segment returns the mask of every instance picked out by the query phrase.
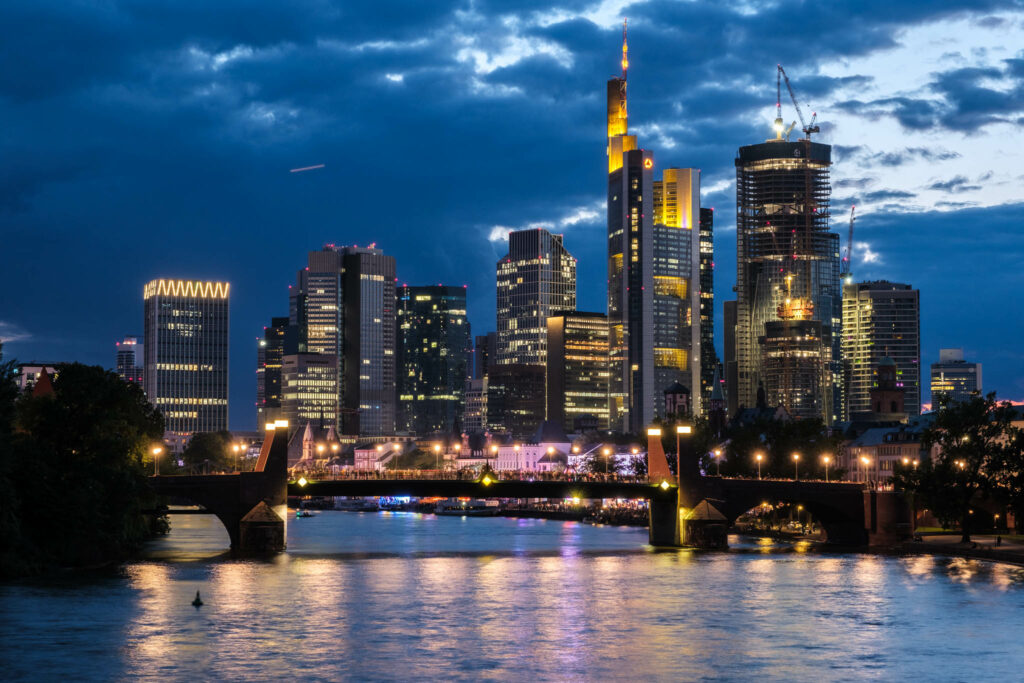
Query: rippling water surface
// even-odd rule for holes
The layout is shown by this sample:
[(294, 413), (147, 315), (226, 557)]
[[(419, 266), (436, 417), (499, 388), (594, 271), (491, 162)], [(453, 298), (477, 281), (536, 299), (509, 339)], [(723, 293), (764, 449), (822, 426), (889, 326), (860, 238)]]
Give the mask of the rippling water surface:
[[(441, 679), (552, 680), (695, 679), (878, 680), (1020, 680), (1024, 666), (1024, 569), (991, 563), (941, 558), (819, 554), (797, 547), (733, 539), (730, 553), (654, 552), (645, 547), (646, 530), (538, 520), (441, 518), (417, 514), (324, 512), (311, 519), (289, 520), (289, 552), (268, 562), (226, 559), (227, 536), (213, 517), (174, 517), (172, 535), (153, 544), (148, 559), (127, 565), (120, 575), (0, 585), (0, 670), (4, 679), (321, 680)], [(189, 604), (198, 589), (206, 604), (198, 611)]]

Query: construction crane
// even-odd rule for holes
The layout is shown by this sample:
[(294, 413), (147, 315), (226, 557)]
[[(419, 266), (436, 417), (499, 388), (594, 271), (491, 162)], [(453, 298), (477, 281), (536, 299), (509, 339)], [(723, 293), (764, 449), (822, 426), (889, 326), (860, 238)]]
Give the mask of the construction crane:
[(852, 251), (854, 240), (855, 205), (852, 205), (850, 213), (848, 239), (846, 249), (846, 253), (842, 260), (841, 271), (841, 277), (846, 281), (851, 281)]
[[(805, 120), (787, 74), (781, 64), (777, 64), (777, 109), (776, 130), (781, 134), (781, 81), (784, 80), (790, 97), (799, 117), (803, 132), (809, 141), (811, 133), (820, 133), (820, 128), (816, 123), (816, 112), (813, 112), (809, 123)], [(786, 136), (788, 140), (788, 130)]]

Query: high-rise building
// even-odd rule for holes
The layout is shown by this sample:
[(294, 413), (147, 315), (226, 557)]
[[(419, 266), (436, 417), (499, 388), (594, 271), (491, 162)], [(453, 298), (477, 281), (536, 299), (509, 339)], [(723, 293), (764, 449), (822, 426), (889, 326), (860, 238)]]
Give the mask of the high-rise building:
[(599, 429), (607, 429), (609, 422), (609, 349), (607, 316), (600, 313), (575, 312), (549, 317), (547, 323), (548, 362), (546, 368), (546, 420), (560, 423), (566, 431), (574, 431), (578, 422), (596, 422)]
[(700, 255), (699, 261), (700, 267), (699, 285), (700, 311), (700, 345), (701, 409), (705, 414), (714, 383), (715, 371), (719, 364), (714, 341), (714, 282), (713, 209), (701, 207), (700, 212), (700, 225), (699, 229)]
[(295, 429), (301, 429), (310, 424), (328, 429), (337, 424), (339, 413), (338, 368), (338, 357), (330, 354), (300, 353), (283, 355), (281, 371), (281, 413)]
[(903, 405), (905, 412), (912, 417), (920, 413), (920, 321), (919, 292), (909, 285), (884, 281), (843, 284), (843, 315), (841, 349), (844, 371), (843, 384), (844, 388), (843, 415), (847, 421), (855, 414), (872, 411), (870, 391), (878, 385), (879, 362), (887, 358), (895, 363), (897, 384), (904, 392)]
[[(678, 381), (688, 388), (699, 387), (701, 359), (700, 310), (700, 245), (699, 170), (666, 168), (662, 180), (655, 180), (653, 152), (637, 148), (636, 136), (629, 134), (626, 90), (628, 61), (625, 39), (623, 45), (622, 76), (610, 79), (607, 86), (608, 220), (608, 317), (610, 332), (610, 419), (613, 427), (634, 431), (641, 431), (663, 408), (663, 391)], [(694, 391), (695, 402), (699, 411), (699, 391)]]
[(478, 379), (486, 377), (489, 366), (496, 363), (497, 355), (497, 332), (489, 332), (485, 335), (479, 335), (475, 337), (474, 350), (474, 367), (473, 378)]
[(298, 273), (297, 283), (290, 292), (290, 319), (298, 331), (296, 345), (298, 352), (330, 355), (337, 358), (339, 396), (342, 430), (344, 434), (374, 436), (393, 434), (395, 427), (397, 395), (395, 390), (396, 330), (395, 260), (375, 247), (339, 247), (332, 244), (309, 254), (308, 267)]
[(737, 175), (737, 322), (736, 327), (737, 405), (753, 406), (760, 388), (764, 388), (768, 404), (784, 406), (795, 417), (819, 417), (829, 423), (838, 416), (841, 375), (838, 334), (841, 323), (838, 235), (829, 230), (831, 146), (804, 139), (790, 143), (780, 131), (776, 139), (740, 148), (735, 162)]
[(727, 415), (731, 417), (735, 415), (739, 409), (738, 392), (738, 364), (736, 356), (737, 300), (723, 302), (723, 344), (725, 373), (724, 384)]
[(144, 286), (144, 386), (148, 400), (164, 414), (166, 431), (175, 436), (228, 429), (229, 343), (229, 283), (223, 282), (156, 279)]
[(538, 365), (510, 364), (500, 364), (491, 367), (487, 379), (487, 415), (488, 429), (493, 432), (506, 434), (516, 438), (525, 438), (534, 433), (545, 418), (545, 367)]
[(470, 434), (486, 432), (488, 428), (488, 414), (487, 401), (488, 381), (486, 376), (467, 380), (465, 392), (465, 403), (463, 417), (463, 433)]
[[(261, 430), (266, 423), (283, 418), (282, 405), (282, 368), (283, 358), (286, 352), (286, 339), (291, 328), (288, 317), (272, 317), (270, 326), (264, 328), (264, 337), (258, 340), (257, 357), (257, 425)], [(297, 353), (297, 349), (290, 349), (291, 353)]]
[(144, 372), (143, 367), (139, 365), (137, 356), (138, 340), (136, 336), (125, 336), (122, 341), (116, 343), (117, 350), (116, 357), (116, 372), (122, 380), (142, 386)]
[(542, 228), (512, 231), (509, 235), (509, 251), (497, 264), (497, 364), (545, 365), (546, 358), (547, 318), (560, 312), (576, 310), (576, 261), (566, 249), (561, 235), (555, 235)]
[(447, 286), (403, 286), (398, 289), (398, 329), (399, 343), (398, 382), (400, 429), (416, 435), (425, 435), (439, 433), (450, 434), (460, 432), (464, 406), (464, 394), (467, 375), (467, 353), (470, 337), (466, 309), (466, 288)]
[(954, 401), (967, 401), (974, 392), (982, 392), (983, 388), (982, 379), (982, 363), (965, 362), (962, 348), (940, 349), (940, 357), (938, 362), (931, 364), (931, 372), (930, 387), (933, 407), (936, 406), (938, 395), (946, 394)]

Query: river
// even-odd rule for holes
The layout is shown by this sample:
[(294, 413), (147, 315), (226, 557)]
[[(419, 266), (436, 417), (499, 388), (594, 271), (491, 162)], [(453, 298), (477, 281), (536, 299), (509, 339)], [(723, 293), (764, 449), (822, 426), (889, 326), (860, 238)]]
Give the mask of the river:
[[(222, 553), (228, 539), (215, 517), (174, 516), (172, 534), (152, 544), (146, 557), (113, 574), (0, 585), (0, 669), (5, 680), (573, 680), (950, 680), (1019, 680), (1024, 667), (1024, 568), (964, 559), (816, 553), (807, 546), (733, 538), (729, 553), (656, 552), (645, 546), (647, 530), (539, 520), (441, 517), (411, 513), (320, 512), (315, 518), (289, 521), (289, 552), (267, 561), (231, 560)], [(197, 610), (189, 604), (199, 589), (206, 604)]]

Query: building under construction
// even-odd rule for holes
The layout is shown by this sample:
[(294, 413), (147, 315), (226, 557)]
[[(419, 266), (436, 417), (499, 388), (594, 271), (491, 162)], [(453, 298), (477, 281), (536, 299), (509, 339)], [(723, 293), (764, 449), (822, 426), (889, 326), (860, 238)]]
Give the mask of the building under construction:
[(769, 404), (782, 405), (796, 417), (820, 417), (829, 423), (837, 416), (841, 370), (838, 347), (842, 308), (839, 284), (839, 236), (829, 230), (831, 147), (808, 139), (818, 128), (804, 125), (805, 138), (791, 143), (783, 130), (781, 115), (776, 121), (777, 137), (760, 144), (741, 147), (736, 160), (737, 182), (737, 319), (736, 324), (737, 404), (753, 406), (759, 386), (764, 387)]

